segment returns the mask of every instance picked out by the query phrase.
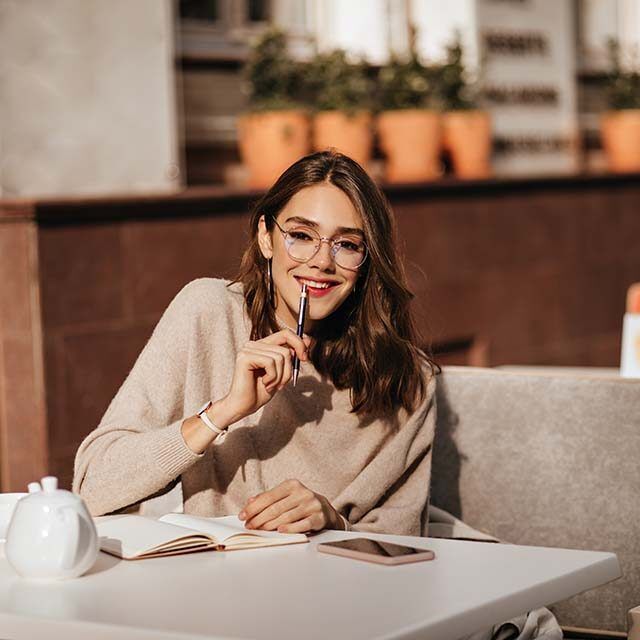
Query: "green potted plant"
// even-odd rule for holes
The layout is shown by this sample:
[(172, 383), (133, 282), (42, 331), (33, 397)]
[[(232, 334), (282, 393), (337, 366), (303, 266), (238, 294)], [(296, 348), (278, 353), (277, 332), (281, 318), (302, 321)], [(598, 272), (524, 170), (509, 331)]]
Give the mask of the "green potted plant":
[(301, 65), (292, 59), (287, 50), (286, 34), (278, 29), (269, 29), (260, 38), (253, 47), (244, 69), (244, 74), (249, 100), (249, 112), (238, 118), (238, 138), (241, 157), (248, 170), (248, 185), (257, 188), (267, 188), (291, 164), (310, 151), (308, 116), (303, 106), (300, 82), (302, 73)]
[(379, 113), (377, 117), (377, 127), (380, 145), (386, 156), (385, 177), (388, 182), (417, 182), (433, 179), (441, 175), (440, 152), (440, 114), (435, 108), (434, 97), (433, 70), (423, 64), (420, 60), (414, 46), (415, 34), (413, 34), (409, 57), (405, 60), (393, 56), (388, 64), (381, 68), (378, 75), (378, 95)]
[(367, 65), (363, 62), (354, 63), (349, 61), (344, 50), (339, 49), (328, 53), (317, 54), (305, 68), (306, 82), (309, 100), (314, 110), (313, 125), (313, 149), (320, 150), (333, 147), (349, 156), (365, 167), (370, 163), (373, 144), (371, 101), (373, 84), (368, 75)]
[(607, 95), (610, 109), (601, 115), (601, 136), (609, 168), (613, 171), (640, 171), (640, 65), (623, 66), (620, 46), (617, 40), (613, 39), (608, 42), (610, 69), (607, 75)]
[(491, 120), (489, 113), (478, 108), (477, 92), (464, 65), (463, 58), (463, 49), (459, 34), (447, 48), (446, 61), (438, 68), (437, 81), (441, 102), (443, 106), (443, 145), (450, 154), (455, 175), (462, 178), (479, 178), (488, 177), (491, 173), (490, 158), (491, 154), (492, 134)]

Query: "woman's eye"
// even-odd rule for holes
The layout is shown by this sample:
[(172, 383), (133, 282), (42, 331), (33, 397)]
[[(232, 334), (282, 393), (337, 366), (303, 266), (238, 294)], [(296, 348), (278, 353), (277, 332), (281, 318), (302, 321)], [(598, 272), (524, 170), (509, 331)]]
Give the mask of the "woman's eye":
[(344, 249), (344, 250), (356, 252), (360, 252), (362, 246), (360, 243), (350, 240), (343, 239), (336, 241), (336, 243), (340, 249)]
[(313, 237), (304, 231), (298, 230), (292, 230), (287, 232), (290, 237), (294, 240), (307, 241), (312, 241)]

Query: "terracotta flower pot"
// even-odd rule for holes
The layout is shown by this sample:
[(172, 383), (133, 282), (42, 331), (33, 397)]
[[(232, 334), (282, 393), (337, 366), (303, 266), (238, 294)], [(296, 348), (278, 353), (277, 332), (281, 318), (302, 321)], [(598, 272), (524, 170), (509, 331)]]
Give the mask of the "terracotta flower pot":
[(441, 175), (440, 150), (441, 126), (439, 114), (435, 111), (416, 109), (388, 111), (380, 113), (377, 122), (381, 148), (387, 156), (385, 171), (386, 180), (390, 182), (417, 182), (435, 179)]
[(238, 119), (238, 131), (240, 155), (248, 171), (248, 186), (256, 188), (269, 188), (283, 171), (300, 158), (310, 152), (309, 129), (309, 121), (306, 113), (300, 110), (290, 110), (245, 114)]
[(640, 171), (640, 109), (627, 109), (629, 110), (611, 111), (604, 113), (601, 117), (601, 135), (609, 169), (618, 172), (625, 172)]
[(313, 149), (318, 151), (330, 148), (334, 148), (348, 156), (366, 168), (370, 161), (373, 147), (372, 116), (369, 112), (361, 111), (351, 115), (335, 110), (318, 112), (315, 116), (313, 122)]
[(484, 178), (491, 175), (491, 166), (490, 162), (492, 141), (491, 119), (487, 112), (476, 110), (447, 111), (443, 116), (443, 144), (450, 153), (455, 175), (462, 178)]

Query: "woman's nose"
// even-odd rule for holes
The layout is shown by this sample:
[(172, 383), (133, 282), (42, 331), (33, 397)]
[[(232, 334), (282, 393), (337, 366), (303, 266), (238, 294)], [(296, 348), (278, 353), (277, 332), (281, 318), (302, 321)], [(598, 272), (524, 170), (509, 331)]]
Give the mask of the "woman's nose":
[(332, 251), (332, 247), (330, 241), (323, 238), (317, 252), (307, 264), (315, 266), (325, 271), (328, 268), (335, 269), (335, 264)]

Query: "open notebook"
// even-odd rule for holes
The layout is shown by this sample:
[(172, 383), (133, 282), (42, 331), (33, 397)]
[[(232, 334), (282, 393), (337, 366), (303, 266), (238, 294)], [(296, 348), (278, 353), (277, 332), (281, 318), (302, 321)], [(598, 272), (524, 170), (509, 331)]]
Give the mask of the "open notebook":
[(158, 520), (135, 515), (119, 515), (98, 517), (94, 519), (99, 539), (101, 550), (128, 560), (180, 554), (208, 549), (215, 550), (226, 550), (245, 549), (308, 542), (306, 534), (286, 534), (269, 531), (248, 530), (237, 516), (227, 516), (215, 518), (208, 518), (172, 513), (163, 516)]

